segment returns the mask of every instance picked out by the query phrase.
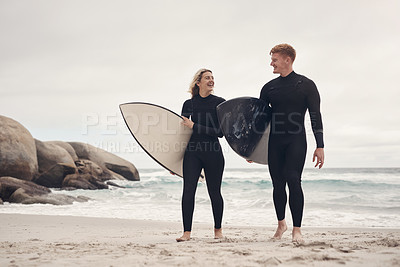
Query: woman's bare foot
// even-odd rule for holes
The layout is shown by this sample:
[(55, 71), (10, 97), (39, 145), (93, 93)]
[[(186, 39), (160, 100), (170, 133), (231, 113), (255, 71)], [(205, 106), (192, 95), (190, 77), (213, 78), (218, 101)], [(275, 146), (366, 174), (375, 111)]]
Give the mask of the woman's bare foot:
[(223, 238), (222, 229), (222, 228), (218, 229), (214, 229), (214, 233), (215, 235), (214, 239), (221, 239)]
[(278, 221), (278, 226), (274, 236), (273, 235), (272, 239), (279, 240), (281, 239), (283, 234), (287, 229), (286, 221), (284, 220), (280, 220), (282, 221)]
[(181, 237), (180, 238), (176, 238), (176, 241), (179, 242), (189, 241), (190, 240), (191, 232), (189, 231), (185, 231)]
[(299, 227), (293, 227), (292, 236), (292, 242), (300, 244), (304, 243), (304, 240), (301, 233), (301, 228)]

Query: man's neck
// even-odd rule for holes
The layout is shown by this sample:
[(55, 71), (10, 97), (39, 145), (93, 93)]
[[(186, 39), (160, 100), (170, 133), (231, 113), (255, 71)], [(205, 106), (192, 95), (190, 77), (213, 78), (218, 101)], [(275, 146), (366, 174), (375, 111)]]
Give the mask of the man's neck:
[(293, 72), (293, 68), (288, 69), (287, 71), (283, 72), (282, 71), (280, 75), (283, 77), (286, 77), (291, 73)]

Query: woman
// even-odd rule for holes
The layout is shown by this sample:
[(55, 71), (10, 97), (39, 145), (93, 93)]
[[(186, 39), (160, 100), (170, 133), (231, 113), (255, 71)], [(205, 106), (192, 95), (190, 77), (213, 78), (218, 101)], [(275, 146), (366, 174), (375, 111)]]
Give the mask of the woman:
[(204, 170), (208, 192), (211, 200), (214, 219), (214, 232), (215, 238), (223, 238), (221, 224), (223, 212), (223, 199), (220, 191), (224, 166), (224, 159), (221, 147), (217, 137), (223, 137), (219, 124), (215, 107), (226, 100), (212, 94), (214, 86), (214, 78), (212, 72), (206, 69), (200, 69), (195, 75), (191, 83), (189, 90), (193, 97), (185, 101), (182, 110), (183, 125), (193, 129), (193, 133), (186, 149), (183, 162), (183, 180), (182, 211), (184, 231), (182, 237), (175, 239), (179, 242), (190, 240), (195, 198), (195, 194), (199, 177), (202, 169)]

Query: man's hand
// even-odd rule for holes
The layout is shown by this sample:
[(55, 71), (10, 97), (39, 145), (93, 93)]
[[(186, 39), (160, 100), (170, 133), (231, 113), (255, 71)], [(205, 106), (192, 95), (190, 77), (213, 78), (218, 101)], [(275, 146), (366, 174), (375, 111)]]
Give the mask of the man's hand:
[(313, 167), (317, 167), (318, 165), (319, 169), (321, 169), (324, 163), (324, 149), (322, 148), (317, 148), (314, 153), (313, 156), (313, 161), (314, 163), (316, 158), (316, 165)]
[(182, 124), (187, 127), (191, 129), (193, 129), (194, 122), (187, 118), (183, 116), (180, 116), (184, 119), (183, 120)]

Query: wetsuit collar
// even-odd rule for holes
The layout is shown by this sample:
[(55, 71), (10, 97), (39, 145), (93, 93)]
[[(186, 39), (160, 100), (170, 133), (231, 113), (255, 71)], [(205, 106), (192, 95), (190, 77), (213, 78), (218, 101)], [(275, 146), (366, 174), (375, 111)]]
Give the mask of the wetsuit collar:
[(296, 73), (293, 71), (291, 73), (284, 77), (283, 76), (279, 76), (283, 79), (288, 79), (294, 76), (295, 76)]
[(210, 98), (212, 94), (207, 95), (209, 96), (203, 97), (199, 94), (197, 95), (196, 96), (200, 99), (206, 99)]

